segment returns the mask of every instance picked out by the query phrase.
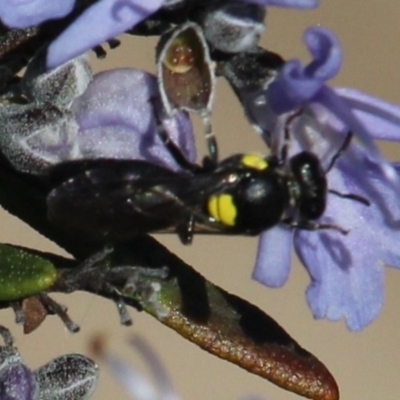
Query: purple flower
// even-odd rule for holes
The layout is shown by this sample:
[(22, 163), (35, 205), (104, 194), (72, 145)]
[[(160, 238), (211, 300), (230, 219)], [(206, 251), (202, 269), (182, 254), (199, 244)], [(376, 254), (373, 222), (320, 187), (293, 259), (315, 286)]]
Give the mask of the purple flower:
[(134, 27), (134, 26), (159, 9), (163, 4), (164, 0), (100, 0), (91, 6), (84, 12), (64, 31), (49, 46), (47, 58), (47, 67), (52, 69), (98, 45), (105, 41), (115, 37)]
[(279, 115), (301, 108), (313, 103), (321, 104), (331, 112), (346, 129), (352, 131), (368, 150), (370, 157), (375, 159), (379, 166), (388, 178), (400, 188), (399, 178), (393, 169), (383, 157), (372, 140), (373, 134), (353, 113), (347, 102), (342, 99), (334, 90), (327, 86), (325, 82), (335, 76), (339, 71), (342, 60), (342, 50), (338, 39), (330, 30), (319, 27), (311, 27), (305, 31), (304, 39), (314, 59), (309, 65), (304, 68), (299, 60), (288, 61), (280, 71), (277, 77), (268, 88), (266, 94), (270, 108)]
[(193, 162), (197, 159), (191, 122), (186, 112), (181, 112), (172, 117), (166, 117), (161, 104), (156, 78), (152, 75), (142, 71), (133, 69), (116, 69), (97, 74), (89, 85), (85, 93), (74, 101), (71, 110), (79, 126), (77, 141), (80, 153), (79, 158), (98, 158), (103, 157), (121, 159), (141, 159), (174, 169), (178, 168), (176, 161), (156, 133), (157, 127), (157, 113), (171, 138), (182, 150), (188, 159)]
[(18, 355), (10, 355), (8, 357), (2, 364), (0, 372), (0, 398), (3, 400), (34, 400), (35, 387), (32, 375), (31, 370), (27, 367), (18, 359)]
[(98, 372), (97, 365), (87, 357), (77, 354), (71, 354), (62, 356), (52, 360), (45, 365), (33, 371), (24, 364), (18, 350), (13, 345), (13, 340), (9, 330), (0, 325), (0, 335), (4, 338), (5, 345), (0, 347), (0, 398), (3, 400), (19, 400), (50, 399), (61, 398), (79, 400), (84, 400), (89, 398), (96, 388), (98, 379)]
[(355, 200), (341, 198), (333, 193), (329, 193), (326, 210), (321, 221), (333, 224), (349, 231), (347, 236), (333, 229), (310, 231), (294, 229), (281, 225), (261, 235), (256, 266), (252, 277), (269, 286), (277, 287), (285, 284), (290, 272), (290, 256), (288, 249), (293, 241), (297, 254), (309, 272), (312, 282), (307, 291), (307, 299), (315, 317), (335, 320), (345, 317), (350, 330), (360, 330), (373, 321), (381, 310), (384, 300), (384, 266), (400, 267), (400, 252), (398, 232), (400, 225), (400, 209), (398, 183), (398, 170), (381, 158), (373, 143), (372, 139), (400, 140), (400, 108), (351, 89), (331, 89), (325, 85), (325, 81), (338, 73), (341, 61), (341, 51), (337, 40), (331, 32), (321, 28), (310, 28), (306, 34), (306, 41), (315, 60), (303, 68), (298, 61), (289, 61), (283, 68), (267, 92), (269, 105), (279, 116), (271, 138), (273, 149), (282, 145), (282, 133), (291, 111), (301, 109), (302, 113), (288, 124), (291, 136), (290, 154), (303, 150), (310, 151), (318, 155), (326, 170), (343, 141), (347, 132), (352, 131), (361, 141), (352, 143), (327, 174), (329, 189), (345, 194), (355, 194), (371, 201), (369, 207)]
[[(56, 67), (65, 62), (106, 41), (119, 35), (130, 29), (151, 15), (164, 5), (167, 7), (176, 3), (175, 1), (170, 2), (163, 0), (150, 0), (146, 1), (136, 0), (100, 0), (91, 6), (84, 12), (63, 32), (50, 44), (47, 56), (47, 67), (52, 68)], [(299, 8), (315, 8), (318, 4), (318, 0), (251, 0), (248, 2), (266, 6), (270, 5), (277, 6)]]
[(39, 24), (47, 20), (61, 18), (67, 15), (72, 11), (75, 1), (76, 0), (54, 0), (50, 1), (44, 0), (0, 0), (0, 19), (5, 25), (11, 28), (25, 28)]
[(167, 116), (162, 106), (156, 78), (152, 75), (142, 71), (133, 69), (118, 69), (99, 73), (93, 77), (85, 57), (80, 57), (36, 77), (32, 71), (28, 71), (21, 85), (24, 94), (30, 101), (25, 104), (3, 104), (0, 108), (0, 144), (3, 154), (18, 171), (41, 175), (49, 166), (68, 160), (88, 158), (142, 159), (173, 169), (178, 169), (178, 165), (156, 132), (160, 123), (164, 126), (172, 140), (181, 148), (187, 158), (194, 162), (196, 158), (196, 152), (191, 122), (186, 112), (179, 112), (171, 117)]

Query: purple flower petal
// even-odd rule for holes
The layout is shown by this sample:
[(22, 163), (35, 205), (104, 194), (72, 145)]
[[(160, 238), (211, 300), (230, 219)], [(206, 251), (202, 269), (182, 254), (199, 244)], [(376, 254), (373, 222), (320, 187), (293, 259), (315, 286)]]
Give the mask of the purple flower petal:
[(9, 362), (8, 366), (0, 371), (0, 398), (3, 400), (34, 400), (35, 388), (32, 373), (30, 369), (23, 364), (20, 359), (13, 364), (12, 357), (14, 357), (10, 354), (7, 362)]
[(163, 119), (163, 125), (171, 138), (180, 148), (189, 161), (195, 162), (196, 156), (196, 149), (190, 120), (186, 112), (177, 113), (174, 117), (166, 118), (163, 114), (159, 97), (158, 85), (154, 76), (140, 70), (128, 69), (118, 69), (96, 74), (83, 96), (75, 100), (71, 110), (79, 125), (78, 144), (80, 151), (80, 157), (89, 158), (96, 158), (103, 157), (121, 159), (142, 159), (162, 165), (172, 169), (178, 168), (173, 156), (156, 133), (157, 125), (154, 114), (154, 106)]
[(61, 18), (69, 14), (72, 10), (74, 6), (75, 0), (5, 0), (0, 0), (0, 19), (5, 25), (11, 28), (17, 28), (22, 29), (36, 25), (50, 19), (56, 19)]
[(331, 229), (318, 232), (296, 231), (294, 244), (299, 257), (310, 273), (312, 282), (307, 291), (307, 300), (316, 318), (327, 318), (331, 320), (346, 318), (348, 328), (352, 330), (361, 330), (378, 316), (384, 302), (384, 265), (400, 266), (400, 254), (397, 237), (394, 233), (400, 228), (400, 206), (396, 192), (383, 176), (379, 168), (367, 158), (363, 148), (351, 151), (352, 155), (339, 160), (340, 165), (329, 174), (329, 187), (342, 193), (355, 193), (369, 199), (372, 204), (368, 207), (353, 200), (339, 198), (331, 194), (328, 200), (328, 205), (323, 219), (350, 231), (346, 237)]
[(335, 88), (334, 90), (336, 93), (352, 110), (355, 115), (368, 130), (369, 134), (375, 139), (400, 141), (400, 106), (392, 103), (387, 102), (357, 90), (349, 88)]
[(324, 83), (337, 74), (340, 68), (342, 59), (340, 43), (334, 34), (325, 28), (313, 27), (307, 30), (304, 37), (307, 46), (313, 57), (313, 61), (307, 66), (303, 67), (299, 60), (288, 61), (278, 74), (277, 78), (272, 82), (267, 91), (268, 102), (273, 111), (279, 114), (307, 107), (312, 103), (320, 103), (335, 116), (338, 120), (342, 122), (346, 129), (352, 131), (369, 152), (369, 157), (374, 159), (389, 180), (400, 189), (400, 179), (390, 164), (386, 161), (373, 141), (373, 136), (370, 131), (370, 127), (364, 126), (353, 113), (347, 101), (345, 101)]
[(58, 37), (48, 48), (47, 63), (47, 68), (53, 68), (77, 56), (109, 39), (120, 35), (140, 22), (160, 8), (164, 1), (162, 0), (101, 0), (91, 6)]
[(335, 76), (338, 72), (341, 66), (342, 58), (340, 43), (335, 35), (329, 30), (319, 27), (311, 27), (305, 31), (304, 39), (314, 59), (308, 66), (304, 67), (299, 60), (288, 61), (281, 70), (276, 79), (272, 82), (267, 91), (268, 97), (268, 101), (271, 107), (278, 115), (299, 108), (314, 100), (319, 91), (323, 88), (325, 82)]
[(377, 165), (379, 166), (386, 178), (394, 184), (400, 192), (400, 179), (393, 167), (384, 157), (376, 145), (373, 140), (373, 136), (370, 132), (370, 127), (366, 128), (355, 116), (352, 111), (340, 97), (336, 95), (334, 91), (325, 85), (321, 90), (316, 101), (323, 105), (334, 114), (337, 118), (345, 123), (347, 129), (354, 133), (354, 134), (362, 143), (368, 153), (368, 157), (374, 160)]
[(291, 268), (291, 252), (287, 250), (292, 247), (292, 230), (282, 225), (279, 225), (273, 229), (267, 230), (261, 234), (258, 245), (257, 261), (252, 276), (252, 278), (261, 283), (271, 287), (279, 287), (285, 284), (289, 276)]
[[(307, 292), (307, 299), (315, 317), (333, 320), (345, 318), (349, 329), (361, 330), (379, 315), (384, 299), (384, 266), (400, 268), (400, 251), (398, 236), (400, 229), (400, 205), (397, 187), (388, 176), (378, 157), (372, 156), (369, 148), (353, 141), (350, 146), (338, 159), (327, 175), (329, 188), (343, 194), (355, 194), (368, 200), (371, 204), (367, 206), (356, 200), (342, 198), (332, 193), (328, 195), (327, 208), (318, 222), (332, 224), (349, 231), (347, 236), (333, 229), (318, 231), (296, 230), (294, 238), (295, 248), (302, 262), (309, 272), (312, 282)], [(317, 98), (324, 97), (323, 101), (316, 102), (304, 108), (302, 113), (290, 123), (291, 140), (289, 150), (290, 156), (304, 150), (315, 152), (326, 169), (343, 142), (345, 133), (349, 128), (362, 131), (371, 142), (364, 126), (367, 116), (374, 122), (373, 128), (382, 133), (383, 127), (392, 125), (392, 132), (396, 131), (395, 122), (400, 116), (400, 108), (356, 92), (350, 92), (349, 100), (340, 97), (325, 85)], [(279, 263), (276, 272), (263, 271), (262, 267), (268, 264), (270, 255), (274, 256), (275, 235), (271, 232), (272, 242), (268, 243), (270, 232), (261, 239), (255, 274), (258, 280), (270, 286), (276, 286), (276, 281), (283, 275)], [(278, 153), (283, 140), (283, 131), (290, 114), (280, 116), (273, 132), (274, 155)], [(345, 104), (350, 101), (359, 108), (360, 121)], [(397, 180), (400, 173), (398, 165), (389, 165)]]
[[(345, 243), (333, 233), (319, 233), (311, 234), (299, 231), (296, 235), (295, 243), (296, 249), (301, 259), (308, 267), (312, 282), (307, 291), (307, 300), (315, 318), (326, 318), (330, 320), (337, 320), (344, 317), (349, 329), (357, 331), (362, 329), (377, 317), (382, 307), (384, 299), (384, 268), (378, 262), (372, 235), (362, 248), (357, 234), (351, 232)], [(360, 231), (364, 228), (360, 226)]]
[(277, 6), (291, 8), (316, 8), (319, 4), (319, 0), (245, 0), (245, 1), (261, 5), (268, 6)]

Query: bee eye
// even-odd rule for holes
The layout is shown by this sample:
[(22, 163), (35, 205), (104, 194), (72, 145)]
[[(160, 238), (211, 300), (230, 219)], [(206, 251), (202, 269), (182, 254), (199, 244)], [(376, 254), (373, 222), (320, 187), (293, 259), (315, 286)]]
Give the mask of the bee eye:
[(257, 46), (261, 34), (265, 29), (263, 22), (265, 15), (265, 8), (255, 4), (241, 3), (229, 3), (206, 12), (202, 23), (206, 39), (217, 49), (229, 53), (236, 53), (249, 50)]

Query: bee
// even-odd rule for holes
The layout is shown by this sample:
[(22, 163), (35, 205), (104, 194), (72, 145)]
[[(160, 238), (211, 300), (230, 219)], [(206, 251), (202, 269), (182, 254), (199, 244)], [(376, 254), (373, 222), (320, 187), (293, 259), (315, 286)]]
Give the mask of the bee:
[[(110, 241), (127, 240), (139, 234), (159, 232), (176, 232), (184, 244), (191, 243), (194, 233), (238, 235), (256, 235), (280, 223), (296, 228), (313, 230), (320, 229), (334, 229), (344, 234), (346, 230), (336, 225), (317, 221), (325, 211), (328, 192), (369, 205), (368, 200), (354, 194), (344, 194), (328, 189), (327, 174), (336, 161), (349, 145), (352, 137), (350, 132), (332, 159), (328, 168), (324, 170), (317, 155), (309, 151), (303, 151), (291, 157), (287, 156), (287, 144), (282, 147), (281, 154), (264, 157), (254, 154), (237, 154), (217, 163), (205, 160), (202, 166), (189, 162), (160, 126), (159, 135), (182, 169), (178, 172), (144, 160), (126, 160), (104, 159), (69, 161), (54, 167), (51, 172), (51, 179), (55, 186), (47, 196), (48, 216), (51, 221), (71, 231)], [(289, 137), (289, 126), (285, 127), (285, 136)]]

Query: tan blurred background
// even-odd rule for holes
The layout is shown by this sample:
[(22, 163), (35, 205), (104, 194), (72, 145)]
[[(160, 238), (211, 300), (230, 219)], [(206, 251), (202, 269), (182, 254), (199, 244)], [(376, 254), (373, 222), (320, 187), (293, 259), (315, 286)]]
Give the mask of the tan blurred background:
[[(337, 379), (343, 400), (400, 400), (400, 291), (400, 271), (386, 269), (386, 304), (380, 317), (361, 333), (350, 333), (343, 322), (314, 321), (305, 301), (304, 291), (310, 281), (303, 267), (296, 263), (289, 281), (283, 289), (275, 290), (264, 287), (250, 280), (257, 242), (256, 238), (196, 237), (192, 246), (184, 248), (175, 235), (158, 237), (161, 241), (213, 282), (257, 305), (279, 321), (300, 344), (312, 352), (325, 363)], [(29, 366), (37, 367), (55, 356), (69, 352), (86, 352), (88, 340), (94, 332), (106, 333), (113, 349), (137, 366), (137, 355), (125, 343), (126, 337), (133, 332), (143, 335), (159, 354), (183, 400), (234, 400), (249, 394), (256, 394), (268, 400), (293, 400), (301, 398), (202, 351), (147, 315), (133, 312), (134, 326), (130, 328), (119, 327), (115, 306), (110, 302), (88, 294), (76, 294), (56, 297), (69, 307), (71, 317), (81, 325), (81, 333), (70, 335), (57, 318), (50, 318), (34, 333), (25, 338), (14, 323), (11, 311), (1, 311), (1, 323), (10, 327), (17, 338), (17, 344)], [(341, 86), (351, 86), (400, 104), (400, 2), (396, 0), (321, 0), (321, 7), (314, 11), (297, 11), (269, 8), (264, 45), (288, 58), (298, 56), (308, 60), (301, 38), (304, 27), (318, 24), (332, 28), (339, 36), (343, 44), (345, 56), (342, 72), (334, 83)], [(245, 120), (235, 98), (222, 79), (219, 83), (213, 119), (223, 157), (236, 151), (255, 150), (263, 151), (264, 147)], [(121, 66), (141, 67), (153, 71), (153, 41), (131, 39), (104, 61), (95, 63), (99, 69)], [(17, 220), (2, 212), (2, 227), (0, 241), (62, 253), (57, 247)], [(103, 369), (99, 389), (93, 398), (98, 400), (127, 398), (112, 377)], [(391, 146), (390, 158), (400, 159), (400, 146)], [(198, 142), (202, 144), (202, 133), (199, 127)]]

